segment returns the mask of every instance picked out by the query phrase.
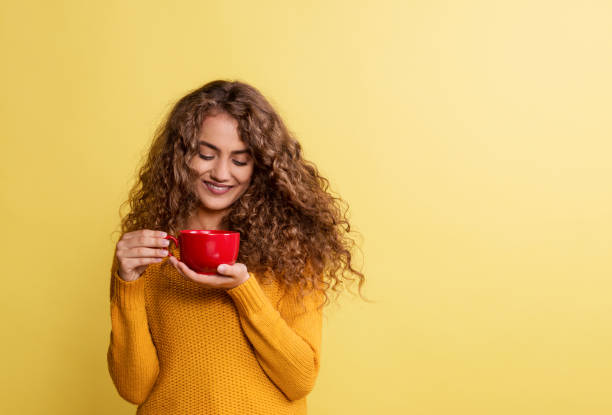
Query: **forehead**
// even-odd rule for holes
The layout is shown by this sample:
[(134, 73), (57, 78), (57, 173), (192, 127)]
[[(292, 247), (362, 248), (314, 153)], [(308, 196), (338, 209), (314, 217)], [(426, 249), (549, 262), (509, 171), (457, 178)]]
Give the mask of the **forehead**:
[(240, 140), (238, 129), (238, 122), (231, 116), (225, 113), (218, 113), (218, 114), (206, 116), (202, 123), (199, 133), (199, 138), (203, 138), (207, 141), (218, 139), (223, 141), (232, 140), (230, 141)]
[(198, 140), (199, 147), (210, 148), (224, 152), (239, 153), (246, 153), (247, 147), (240, 137), (238, 127), (238, 121), (226, 113), (218, 113), (218, 114), (206, 116), (202, 123), (199, 133)]

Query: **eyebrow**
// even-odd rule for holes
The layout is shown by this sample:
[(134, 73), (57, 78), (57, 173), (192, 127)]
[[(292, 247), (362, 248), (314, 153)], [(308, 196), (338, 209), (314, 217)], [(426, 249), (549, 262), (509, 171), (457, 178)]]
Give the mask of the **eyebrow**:
[[(214, 150), (219, 151), (221, 150), (217, 147), (205, 141), (200, 140), (199, 143), (201, 145), (207, 146), (213, 149)], [(245, 153), (249, 154), (250, 153), (249, 149), (243, 149), (241, 150), (235, 150), (230, 153), (231, 154), (241, 154)]]

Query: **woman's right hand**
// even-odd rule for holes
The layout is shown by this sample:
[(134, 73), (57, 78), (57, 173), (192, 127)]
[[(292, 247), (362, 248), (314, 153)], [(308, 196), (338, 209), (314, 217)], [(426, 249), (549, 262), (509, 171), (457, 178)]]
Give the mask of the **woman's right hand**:
[(166, 233), (161, 231), (157, 231), (144, 229), (125, 233), (116, 245), (116, 254), (119, 265), (118, 270), (119, 277), (123, 280), (129, 282), (138, 279), (145, 270), (148, 265), (161, 262), (168, 254), (169, 240), (165, 239)]

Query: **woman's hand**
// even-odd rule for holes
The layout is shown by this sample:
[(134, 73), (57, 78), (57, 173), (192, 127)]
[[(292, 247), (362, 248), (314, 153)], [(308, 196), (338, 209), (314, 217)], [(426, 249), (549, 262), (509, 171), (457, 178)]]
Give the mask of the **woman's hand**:
[(168, 254), (168, 249), (169, 241), (164, 238), (165, 232), (144, 229), (126, 233), (122, 237), (117, 244), (116, 256), (119, 264), (118, 271), (119, 277), (125, 281), (133, 281), (139, 278), (149, 264), (161, 262)]
[(185, 264), (177, 260), (174, 256), (170, 256), (169, 260), (175, 267), (181, 276), (185, 278), (210, 288), (215, 288), (227, 290), (234, 288), (250, 279), (246, 265), (239, 263), (235, 263), (234, 265), (222, 264), (217, 268), (218, 275), (207, 275), (199, 274), (192, 270)]

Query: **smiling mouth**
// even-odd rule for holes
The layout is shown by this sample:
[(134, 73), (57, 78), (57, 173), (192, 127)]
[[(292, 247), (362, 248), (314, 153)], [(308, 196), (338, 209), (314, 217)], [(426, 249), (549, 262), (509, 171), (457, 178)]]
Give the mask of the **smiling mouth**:
[(219, 186), (215, 185), (210, 182), (206, 181), (204, 181), (205, 186), (214, 194), (223, 194), (229, 191), (233, 186)]

